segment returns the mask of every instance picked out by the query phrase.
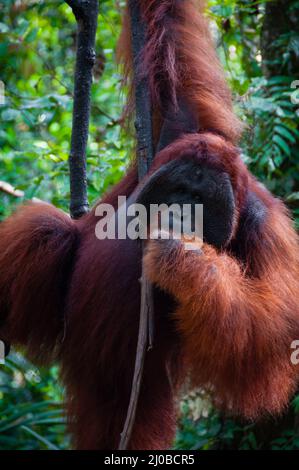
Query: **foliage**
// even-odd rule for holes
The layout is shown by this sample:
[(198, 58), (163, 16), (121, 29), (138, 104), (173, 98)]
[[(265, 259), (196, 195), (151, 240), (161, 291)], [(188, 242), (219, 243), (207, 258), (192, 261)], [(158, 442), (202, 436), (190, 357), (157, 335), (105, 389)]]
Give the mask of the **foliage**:
[(235, 449), (244, 450), (299, 450), (299, 437), (297, 419), (299, 396), (295, 397), (290, 407), (290, 412), (282, 419), (278, 420), (266, 419), (262, 422), (257, 424), (238, 421), (231, 418), (222, 416), (219, 412), (215, 411), (206, 399), (201, 393), (193, 393), (192, 395), (183, 399), (181, 403), (181, 419), (179, 423), (177, 435), (175, 443), (175, 448), (179, 449), (202, 450), (231, 450)]
[(247, 141), (246, 150), (253, 172), (258, 176), (266, 178), (267, 186), (278, 195), (293, 200), (299, 187), (299, 163), (297, 158), (299, 147), (299, 133), (298, 129), (299, 117), (296, 111), (296, 104), (292, 103), (291, 99), (295, 91), (291, 88), (294, 78), (287, 76), (276, 76), (268, 79), (261, 77), (251, 81), (254, 91), (249, 101), (245, 104), (248, 116), (248, 120), (252, 125), (252, 132)]
[(48, 371), (35, 368), (20, 354), (13, 353), (6, 361), (5, 365), (0, 367), (0, 449), (13, 450), (34, 450), (41, 449), (54, 450), (68, 448), (69, 440), (65, 433), (65, 420), (63, 416), (63, 392), (57, 381), (58, 375), (58, 367), (53, 367)]
[[(54, 0), (50, 3), (31, 0), (19, 2), (8, 0), (0, 8), (0, 77), (5, 87), (5, 105), (0, 108), (1, 119), (0, 142), (1, 153), (0, 168), (1, 178), (25, 191), (25, 198), (39, 197), (67, 210), (69, 201), (68, 160), (70, 140), (70, 129), (72, 105), (73, 72), (75, 48), (75, 24), (71, 9), (59, 0)], [(91, 131), (88, 147), (88, 184), (89, 197), (91, 201), (98, 197), (106, 188), (118, 180), (126, 167), (131, 146), (121, 129), (119, 123), (123, 101), (120, 96), (120, 77), (116, 66), (115, 53), (116, 40), (120, 29), (120, 13), (107, 2), (101, 2), (100, 26), (97, 35), (97, 47), (98, 53), (94, 83), (92, 91), (92, 108)], [(7, 215), (11, 209), (11, 200), (1, 198), (0, 215)]]
[[(61, 0), (46, 2), (35, 0), (6, 0), (0, 4), (0, 79), (5, 85), (5, 104), (0, 107), (1, 126), (0, 131), (0, 179), (24, 191), (24, 198), (15, 198), (0, 192), (0, 218), (6, 217), (22, 200), (36, 197), (51, 202), (67, 211), (69, 202), (68, 160), (72, 103), (73, 72), (75, 48), (75, 23), (70, 8)], [(273, 45), (276, 51), (270, 77), (263, 62), (261, 46), (267, 2), (250, 0), (209, 0), (210, 13), (219, 53), (234, 93), (237, 113), (247, 125), (242, 146), (244, 157), (253, 171), (271, 190), (287, 201), (299, 222), (299, 164), (297, 159), (299, 140), (298, 121), (299, 117), (295, 78), (299, 71), (293, 67), (299, 48), (298, 32), (292, 29), (276, 38)], [(91, 203), (120, 178), (128, 164), (134, 143), (121, 128), (120, 124), (124, 97), (120, 91), (121, 77), (116, 65), (115, 52), (116, 40), (120, 30), (120, 13), (125, 1), (101, 0), (100, 5), (100, 18), (97, 36), (97, 59), (92, 95), (92, 110), (90, 136), (88, 146), (88, 193)], [(70, 447), (63, 416), (63, 393), (57, 381), (58, 369), (38, 370), (25, 360), (21, 354), (14, 353), (0, 371), (0, 449), (49, 449)], [(220, 416), (201, 394), (194, 394), (181, 402), (182, 414), (175, 445), (179, 449), (226, 449), (299, 448), (298, 420), (299, 396), (295, 398), (287, 416), (276, 423), (272, 421), (259, 425), (242, 423)], [(299, 8), (299, 1), (288, 1), (290, 19)]]

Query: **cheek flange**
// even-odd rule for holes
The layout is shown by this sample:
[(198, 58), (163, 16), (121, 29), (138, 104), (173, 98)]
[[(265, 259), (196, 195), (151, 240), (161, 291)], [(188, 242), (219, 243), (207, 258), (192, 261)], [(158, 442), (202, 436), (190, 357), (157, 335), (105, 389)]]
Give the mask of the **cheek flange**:
[[(210, 165), (205, 162), (200, 164), (192, 159), (182, 159), (174, 160), (162, 166), (151, 175), (142, 188), (137, 197), (137, 202), (145, 206), (148, 211), (151, 204), (164, 204), (168, 205), (177, 204), (181, 205), (186, 204), (192, 205), (199, 204), (203, 204), (203, 237), (206, 242), (218, 248), (226, 246), (229, 242), (233, 234), (236, 208), (234, 195), (230, 179), (227, 173)], [(195, 222), (193, 218), (193, 227)]]

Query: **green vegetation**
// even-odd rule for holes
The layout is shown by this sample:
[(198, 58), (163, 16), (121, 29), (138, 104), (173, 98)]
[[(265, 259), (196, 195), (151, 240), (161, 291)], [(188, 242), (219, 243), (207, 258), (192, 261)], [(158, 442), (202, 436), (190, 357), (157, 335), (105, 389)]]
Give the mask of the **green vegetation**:
[[(0, 179), (25, 192), (23, 197), (16, 198), (0, 191), (0, 218), (4, 218), (22, 201), (36, 197), (50, 202), (68, 211), (69, 197), (68, 164), (72, 103), (75, 27), (72, 11), (60, 0), (44, 1), (32, 0), (6, 0), (0, 4), (0, 80), (5, 84), (5, 104), (0, 107)], [(247, 125), (242, 146), (245, 159), (253, 172), (274, 192), (288, 203), (299, 224), (299, 111), (299, 98), (294, 81), (299, 75), (299, 35), (298, 30), (299, 0), (256, 1), (252, 0), (210, 0), (209, 5), (219, 53), (235, 96), (236, 110)], [(88, 147), (88, 200), (93, 201), (120, 178), (128, 164), (134, 142), (119, 126), (124, 98), (120, 91), (120, 75), (115, 62), (115, 47), (120, 28), (120, 17), (124, 1), (101, 0), (97, 40), (97, 60), (92, 95), (92, 112), (90, 137)], [(45, 449), (68, 448), (69, 440), (66, 434), (63, 413), (63, 391), (57, 381), (58, 369), (38, 370), (25, 360), (21, 354), (14, 352), (0, 371), (0, 449)], [(179, 449), (237, 448), (242, 449), (299, 449), (299, 396), (295, 398), (287, 415), (282, 419), (255, 425), (222, 418), (200, 394), (194, 394), (181, 402), (182, 413), (175, 445)]]

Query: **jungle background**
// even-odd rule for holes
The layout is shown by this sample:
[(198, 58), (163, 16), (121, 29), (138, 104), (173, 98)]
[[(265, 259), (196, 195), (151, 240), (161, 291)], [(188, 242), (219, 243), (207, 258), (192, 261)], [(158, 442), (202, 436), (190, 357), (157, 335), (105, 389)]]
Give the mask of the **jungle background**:
[[(70, 8), (61, 0), (0, 0), (0, 79), (4, 85), (5, 99), (0, 105), (0, 211), (0, 219), (10, 214), (19, 203), (34, 197), (51, 202), (67, 212), (69, 203), (68, 157), (70, 146), (70, 134), (75, 43), (75, 22)], [(299, 83), (299, 43), (299, 1), (289, 0), (258, 1), (248, 0), (209, 0), (209, 15), (218, 51), (234, 94), (236, 111), (247, 125), (242, 143), (243, 157), (254, 174), (277, 195), (285, 200), (293, 212), (295, 220), (299, 226)], [(124, 0), (101, 0), (97, 40), (97, 56), (92, 93), (92, 111), (88, 152), (88, 195), (91, 203), (121, 177), (127, 167), (134, 144), (133, 137), (121, 128), (121, 116), (125, 93), (120, 92), (121, 75), (116, 65), (115, 51)], [(13, 351), (4, 365), (0, 365), (0, 449), (67, 449), (69, 445), (63, 414), (63, 390), (58, 381), (59, 371), (57, 365), (48, 370), (38, 369), (28, 362), (20, 352)], [(286, 415), (280, 419), (269, 419), (260, 424), (244, 423), (220, 415), (199, 392), (181, 400), (181, 416), (174, 445), (178, 449), (299, 449), (299, 396), (295, 396)], [(9, 195), (2, 183), (7, 182), (19, 191), (14, 195)]]

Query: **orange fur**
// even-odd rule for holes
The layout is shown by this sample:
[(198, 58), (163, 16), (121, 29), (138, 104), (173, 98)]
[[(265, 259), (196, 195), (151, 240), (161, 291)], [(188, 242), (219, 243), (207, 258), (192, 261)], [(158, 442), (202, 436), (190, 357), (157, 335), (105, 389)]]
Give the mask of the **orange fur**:
[[(242, 129), (242, 125), (233, 112), (231, 94), (227, 85), (217, 57), (207, 21), (203, 14), (204, 2), (196, 0), (141, 0), (140, 4), (144, 20), (147, 26), (147, 40), (142, 59), (142, 66), (138, 76), (146, 75), (149, 80), (154, 112), (155, 135), (158, 135), (165, 113), (171, 109), (175, 110), (177, 103), (177, 97), (184, 97), (194, 110), (197, 115), (199, 123), (199, 129), (214, 131), (234, 142), (238, 140)], [(130, 21), (126, 12), (123, 22), (123, 29), (118, 48), (119, 59), (123, 64), (127, 81), (133, 86)], [(131, 91), (130, 107), (132, 107), (133, 100)]]
[(66, 295), (70, 273), (73, 269), (74, 257), (79, 241), (79, 232), (74, 222), (67, 215), (49, 204), (41, 203), (34, 203), (19, 208), (14, 215), (0, 224), (0, 322), (5, 328), (0, 330), (2, 336), (17, 345), (22, 346), (26, 345), (27, 354), (40, 363), (46, 363), (57, 356), (59, 352), (59, 339), (63, 338), (64, 326), (64, 312)]
[(190, 370), (193, 385), (204, 387), (211, 392), (217, 404), (234, 413), (251, 418), (256, 418), (265, 413), (277, 414), (285, 408), (298, 383), (298, 368), (291, 363), (291, 342), (299, 337), (299, 260), (298, 239), (283, 205), (274, 200), (262, 229), (262, 238), (255, 248), (254, 257), (247, 260), (252, 274), (247, 275), (248, 265), (242, 266), (240, 262), (228, 253), (216, 251), (213, 247), (204, 244), (202, 251), (185, 251), (183, 243), (176, 241), (150, 241), (145, 259), (147, 273), (150, 279), (175, 297), (180, 303), (174, 315), (177, 323), (177, 327), (184, 339), (183, 348)]
[[(194, 385), (210, 390), (219, 406), (251, 418), (282, 411), (298, 382), (298, 369), (290, 363), (291, 341), (299, 338), (299, 260), (298, 239), (284, 205), (258, 184), (242, 162), (237, 148), (233, 145), (239, 136), (240, 126), (232, 110), (231, 99), (215, 54), (206, 22), (195, 0), (140, 0), (143, 17), (149, 27), (141, 74), (148, 73), (154, 110), (155, 134), (158, 143), (164, 117), (175, 111), (181, 96), (194, 108), (199, 122), (198, 134), (184, 136), (156, 155), (151, 173), (169, 161), (188, 157), (229, 174), (236, 204), (234, 233), (224, 252), (217, 252), (212, 246), (195, 242), (196, 252), (186, 251), (182, 242), (150, 241), (145, 258), (148, 276), (161, 288), (155, 292), (155, 320), (156, 328), (154, 349), (146, 357), (144, 375), (135, 424), (129, 449), (162, 449), (170, 446), (175, 432), (175, 399), (182, 381), (189, 371)], [(59, 359), (66, 388), (69, 420), (76, 447), (80, 449), (116, 449), (125, 419), (131, 388), (138, 330), (140, 302), (141, 248), (137, 242), (129, 240), (96, 240), (94, 227), (98, 221), (93, 210), (79, 221), (74, 221), (50, 205), (38, 204), (21, 208), (0, 226), (0, 338), (26, 347), (31, 357), (43, 363)], [(137, 171), (135, 166), (102, 202), (116, 206), (118, 195), (130, 196), (138, 187)], [(130, 30), (126, 25), (120, 43), (122, 57), (131, 76)], [(248, 209), (252, 194), (262, 208), (255, 219)], [(174, 307), (171, 299), (163, 290), (177, 298), (178, 308)]]

